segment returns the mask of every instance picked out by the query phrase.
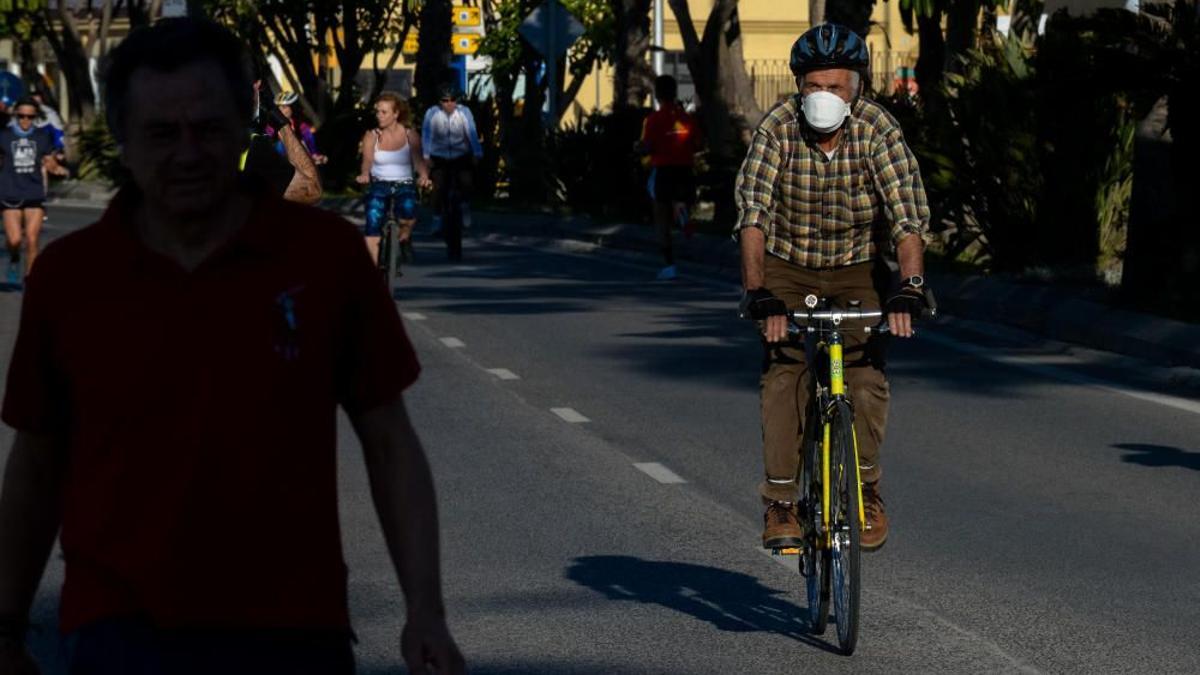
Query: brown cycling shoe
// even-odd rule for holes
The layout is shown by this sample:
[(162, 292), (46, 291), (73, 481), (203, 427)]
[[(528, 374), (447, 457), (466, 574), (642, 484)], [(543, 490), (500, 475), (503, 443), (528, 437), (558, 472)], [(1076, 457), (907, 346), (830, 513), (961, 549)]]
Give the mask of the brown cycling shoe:
[(878, 482), (870, 483), (862, 483), (863, 505), (866, 518), (866, 529), (861, 533), (860, 544), (863, 550), (868, 551), (876, 550), (883, 546), (887, 538), (889, 526), (888, 520), (884, 507), (884, 502), (879, 493)]
[(763, 548), (789, 548), (803, 546), (803, 531), (799, 521), (795, 504), (791, 502), (773, 501), (767, 507), (764, 519)]

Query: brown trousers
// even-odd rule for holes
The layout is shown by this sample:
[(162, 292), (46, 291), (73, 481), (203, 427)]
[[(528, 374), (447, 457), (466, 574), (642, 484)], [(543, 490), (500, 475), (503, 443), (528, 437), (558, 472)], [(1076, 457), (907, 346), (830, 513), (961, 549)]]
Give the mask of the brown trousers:
[[(809, 398), (808, 383), (809, 371), (802, 337), (798, 336), (794, 341), (765, 346), (761, 391), (765, 478), (759, 490), (765, 501), (793, 501), (797, 499), (804, 417)], [(880, 478), (879, 454), (887, 419), (889, 396), (889, 385), (884, 373), (886, 338), (874, 337), (868, 339), (861, 329), (866, 323), (854, 322), (843, 332), (846, 385), (855, 411), (855, 425), (863, 482), (874, 482)], [(882, 263), (866, 263), (828, 270), (817, 270), (800, 267), (768, 254), (765, 263), (765, 285), (775, 295), (783, 299), (789, 308), (802, 308), (804, 297), (809, 294), (828, 299), (837, 307), (845, 307), (850, 300), (860, 300), (864, 309), (879, 309), (881, 290), (887, 287), (888, 271)]]

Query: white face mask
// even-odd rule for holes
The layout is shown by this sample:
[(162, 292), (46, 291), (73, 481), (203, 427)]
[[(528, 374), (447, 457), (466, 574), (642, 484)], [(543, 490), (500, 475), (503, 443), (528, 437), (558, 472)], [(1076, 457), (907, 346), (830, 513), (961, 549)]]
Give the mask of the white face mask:
[(805, 118), (810, 127), (820, 133), (830, 133), (836, 130), (850, 114), (850, 106), (840, 97), (830, 92), (824, 91), (819, 91), (802, 97), (802, 107)]

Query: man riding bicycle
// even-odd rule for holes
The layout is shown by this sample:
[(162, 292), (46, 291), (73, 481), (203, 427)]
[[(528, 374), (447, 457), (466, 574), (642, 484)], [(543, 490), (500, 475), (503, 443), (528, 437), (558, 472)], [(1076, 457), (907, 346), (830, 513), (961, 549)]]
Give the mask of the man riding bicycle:
[[(802, 306), (803, 298), (811, 293), (841, 307), (858, 300), (864, 310), (885, 307), (891, 334), (911, 337), (912, 317), (924, 308), (923, 251), (930, 215), (916, 159), (905, 143), (899, 124), (884, 108), (864, 96), (864, 78), (869, 75), (869, 52), (863, 39), (845, 26), (826, 23), (808, 30), (792, 46), (790, 64), (800, 93), (775, 106), (759, 125), (737, 179), (735, 196), (740, 214), (735, 229), (742, 251), (743, 307), (752, 317), (761, 319), (765, 350), (761, 388), (765, 478), (759, 490), (766, 507), (763, 546), (771, 549), (802, 545), (803, 535), (796, 500), (801, 441), (808, 398), (805, 345), (788, 341), (786, 310)], [(867, 528), (860, 538), (864, 550), (878, 549), (887, 539), (888, 523), (880, 493), (879, 452), (888, 413), (889, 385), (884, 373), (885, 339), (850, 330), (845, 335), (847, 385), (854, 408)], [(894, 252), (899, 261), (900, 281), (896, 282), (884, 256)]]
[[(447, 84), (439, 90), (439, 103), (428, 110), (423, 119), (421, 141), (425, 160), (430, 166), (431, 179), (434, 185), (435, 229), (445, 228), (449, 258), (454, 260), (461, 259), (461, 230), (470, 226), (469, 198), (471, 190), (473, 169), (483, 152), (474, 118), (469, 108), (458, 103), (460, 95), (456, 87)], [(455, 223), (442, 222), (442, 218), (451, 212), (451, 206), (457, 206), (461, 222)], [(450, 204), (452, 198), (459, 203)]]

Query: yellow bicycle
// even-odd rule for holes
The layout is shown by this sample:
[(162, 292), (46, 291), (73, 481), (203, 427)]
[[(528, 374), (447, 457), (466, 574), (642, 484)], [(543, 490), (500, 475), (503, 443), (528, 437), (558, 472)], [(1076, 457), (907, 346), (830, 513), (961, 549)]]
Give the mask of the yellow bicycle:
[[(857, 642), (861, 601), (860, 565), (860, 537), (865, 521), (853, 405), (844, 385), (843, 323), (880, 319), (884, 313), (879, 310), (862, 310), (853, 301), (847, 309), (816, 309), (827, 304), (810, 294), (805, 300), (806, 309), (789, 312), (789, 333), (804, 333), (812, 375), (809, 379), (810, 394), (804, 429), (802, 466), (800, 480), (800, 517), (805, 530), (805, 544), (799, 551), (799, 570), (805, 582), (810, 630), (815, 634), (824, 634), (832, 601), (839, 646), (846, 655), (853, 653)], [(866, 332), (885, 333), (887, 324), (865, 327)]]

